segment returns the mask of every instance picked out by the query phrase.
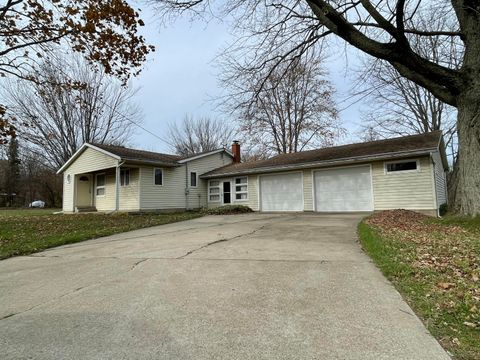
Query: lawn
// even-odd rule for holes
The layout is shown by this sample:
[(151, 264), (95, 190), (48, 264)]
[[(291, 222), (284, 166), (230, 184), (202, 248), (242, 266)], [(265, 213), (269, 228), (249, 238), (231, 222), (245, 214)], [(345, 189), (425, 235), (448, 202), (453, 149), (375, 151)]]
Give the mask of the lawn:
[(402, 210), (396, 210), (374, 214), (359, 224), (359, 236), (363, 247), (385, 275), (395, 286), (431, 332), (445, 348), (458, 359), (480, 359), (480, 218), (466, 218), (450, 216), (440, 219), (433, 219), (413, 212)]
[(189, 212), (165, 214), (137, 214), (133, 215), (124, 213), (110, 214), (53, 214), (54, 210), (41, 209), (37, 210), (27, 209), (23, 210), (0, 210), (0, 259), (18, 255), (25, 255), (43, 250), (48, 248), (127, 231), (142, 228), (186, 220), (202, 216), (197, 212)]

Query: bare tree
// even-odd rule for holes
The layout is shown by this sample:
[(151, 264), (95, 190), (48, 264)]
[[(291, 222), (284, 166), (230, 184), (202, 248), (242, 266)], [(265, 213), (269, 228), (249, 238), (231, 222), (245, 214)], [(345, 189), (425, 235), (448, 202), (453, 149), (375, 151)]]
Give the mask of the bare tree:
[[(320, 46), (321, 40), (330, 35), (334, 35), (368, 55), (386, 61), (404, 77), (424, 88), (446, 104), (457, 108), (458, 155), (454, 170), (453, 202), (451, 208), (460, 213), (472, 215), (480, 214), (480, 112), (480, 33), (480, 2), (468, 0), (411, 0), (387, 0), (383, 1), (363, 0), (290, 0), (279, 2), (238, 0), (226, 2), (211, 0), (154, 0), (160, 14), (166, 16), (177, 13), (188, 13), (196, 15), (205, 15), (212, 12), (217, 16), (232, 16), (240, 33), (247, 35), (245, 42), (257, 50), (247, 52), (248, 62), (252, 68), (263, 68), (265, 64), (278, 64), (288, 62), (304, 53), (309, 49)], [(453, 68), (443, 59), (436, 61), (430, 55), (424, 56), (416, 51), (411, 40), (413, 35), (456, 41), (461, 50), (458, 54), (459, 68)], [(423, 29), (415, 27), (415, 18), (420, 11), (436, 11), (437, 17), (452, 17), (456, 29)], [(280, 57), (277, 50), (283, 50)]]
[[(456, 156), (456, 109), (438, 99), (429, 91), (410, 80), (401, 76), (398, 71), (385, 61), (369, 58), (362, 67), (357, 86), (360, 90), (355, 95), (366, 96), (368, 100), (365, 113), (363, 117), (363, 130), (368, 132), (370, 137), (374, 132), (380, 138), (430, 132), (437, 130), (443, 130), (446, 145), (449, 156), (454, 163)], [(458, 54), (461, 50), (455, 41), (413, 34), (411, 38), (412, 47), (420, 54), (425, 57), (429, 56), (437, 62), (442, 61), (447, 61), (450, 68), (459, 68)], [(454, 29), (451, 17), (439, 17), (432, 11), (422, 11), (416, 21), (416, 28), (423, 29), (433, 28), (439, 31), (444, 28)]]
[(292, 65), (281, 64), (273, 70), (266, 68), (267, 76), (261, 72), (248, 72), (243, 65), (232, 61), (228, 61), (223, 74), (223, 84), (231, 93), (226, 97), (224, 105), (238, 117), (239, 129), (244, 141), (253, 153), (265, 156), (275, 154), (298, 152), (314, 147), (331, 146), (341, 131), (334, 102), (332, 98), (334, 90), (328, 80), (319, 60), (315, 58), (300, 58)]
[[(84, 142), (97, 143), (122, 143), (128, 140), (134, 129), (134, 124), (141, 121), (141, 111), (131, 101), (134, 92), (127, 88), (121, 87), (118, 81), (113, 79), (100, 71), (93, 71), (85, 61), (78, 57), (70, 57), (57, 62), (51, 62), (42, 64), (36, 77), (42, 79), (42, 82), (8, 81), (2, 92), (9, 109), (24, 126), (18, 129), (18, 135), (29, 149), (52, 167), (60, 167), (73, 155)], [(71, 83), (73, 78), (79, 85), (74, 88), (62, 86), (67, 81)]]
[[(124, 0), (109, 1), (89, 0), (74, 1), (58, 0), (4, 0), (0, 5), (0, 77), (8, 77), (37, 82), (42, 81), (34, 75), (44, 57), (54, 58), (63, 46), (79, 54), (92, 65), (102, 69), (105, 73), (114, 75), (126, 82), (131, 75), (136, 75), (149, 52), (154, 50), (152, 46), (146, 45), (144, 37), (138, 34), (139, 27), (145, 25), (139, 17), (139, 13)], [(6, 117), (4, 104), (0, 104), (0, 144), (15, 134), (15, 128), (23, 125), (14, 117)]]
[(177, 154), (184, 156), (188, 156), (197, 153), (218, 149), (227, 145), (232, 141), (236, 133), (235, 129), (226, 122), (206, 117), (195, 119), (192, 116), (186, 115), (180, 125), (174, 123), (170, 125), (169, 136), (172, 141), (172, 150)]

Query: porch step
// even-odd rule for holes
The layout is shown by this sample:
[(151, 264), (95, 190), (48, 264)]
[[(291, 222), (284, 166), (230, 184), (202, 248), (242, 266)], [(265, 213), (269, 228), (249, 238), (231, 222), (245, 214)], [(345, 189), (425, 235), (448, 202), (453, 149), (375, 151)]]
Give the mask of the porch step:
[(95, 212), (97, 211), (96, 207), (92, 206), (77, 206), (76, 208), (76, 212), (80, 212), (78, 213), (85, 212)]

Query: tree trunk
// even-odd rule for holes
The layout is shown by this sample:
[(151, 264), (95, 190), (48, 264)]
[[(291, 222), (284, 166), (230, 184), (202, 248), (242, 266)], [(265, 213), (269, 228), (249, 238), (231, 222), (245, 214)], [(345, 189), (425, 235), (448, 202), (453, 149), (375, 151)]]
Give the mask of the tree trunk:
[(458, 97), (458, 116), (457, 123), (459, 151), (457, 161), (455, 162), (450, 190), (451, 207), (454, 212), (465, 215), (480, 215), (480, 79), (477, 79), (474, 85), (470, 87)]

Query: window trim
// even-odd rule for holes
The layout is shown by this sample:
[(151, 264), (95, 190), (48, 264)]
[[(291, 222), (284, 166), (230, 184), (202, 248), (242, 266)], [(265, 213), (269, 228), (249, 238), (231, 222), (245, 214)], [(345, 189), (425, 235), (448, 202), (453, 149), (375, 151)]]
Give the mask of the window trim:
[[(105, 171), (101, 173), (97, 173), (95, 176), (95, 196), (98, 197), (105, 197), (106, 195), (106, 180), (107, 180)], [(100, 186), (98, 186), (98, 177), (100, 176), (103, 175), (105, 180), (104, 181), (104, 185)], [(98, 195), (97, 190), (99, 189), (104, 189), (104, 194), (102, 195)]]
[[(158, 186), (163, 187), (164, 185), (164, 172), (163, 168), (154, 168), (153, 173), (153, 184), (154, 186)], [(155, 177), (156, 179), (156, 170), (160, 170), (162, 175), (162, 179), (161, 184), (156, 184)]]
[[(211, 203), (217, 203), (221, 202), (221, 192), (220, 188), (221, 188), (222, 181), (213, 179), (208, 181), (208, 202)], [(220, 192), (212, 194), (211, 191), (212, 188), (218, 188)], [(214, 195), (218, 196), (218, 200), (211, 200), (209, 196)], [(215, 186), (211, 186), (211, 182), (213, 181), (217, 181), (218, 183), (219, 184)]]
[[(400, 174), (413, 173), (420, 172), (420, 163), (419, 159), (404, 159), (402, 160), (388, 161), (384, 162), (384, 174), (387, 175), (393, 175)], [(390, 164), (405, 163), (408, 162), (416, 162), (416, 169), (409, 170), (389, 171), (388, 170), (388, 165)]]
[[(130, 169), (128, 168), (124, 168), (126, 169), (120, 169), (120, 186), (122, 187), (126, 187), (130, 186)], [(125, 184), (125, 181), (123, 185), (122, 184), (122, 172), (127, 172), (128, 170), (128, 184)]]
[[(234, 184), (235, 189), (234, 193), (235, 193), (234, 201), (237, 202), (244, 202), (249, 200), (249, 196), (248, 192), (249, 188), (248, 183), (248, 176), (238, 176), (240, 177), (235, 177), (233, 182)], [(237, 186), (245, 186), (248, 188), (244, 191), (237, 191)], [(246, 194), (246, 198), (244, 199), (237, 199), (237, 194)], [(245, 178), (246, 180), (246, 182), (237, 184), (236, 181), (237, 179), (241, 179), (239, 178)]]
[[(189, 174), (190, 174), (189, 179), (189, 184), (191, 188), (197, 188), (198, 186), (198, 175), (197, 171), (190, 171)], [(195, 186), (192, 185), (192, 174), (195, 174)]]

